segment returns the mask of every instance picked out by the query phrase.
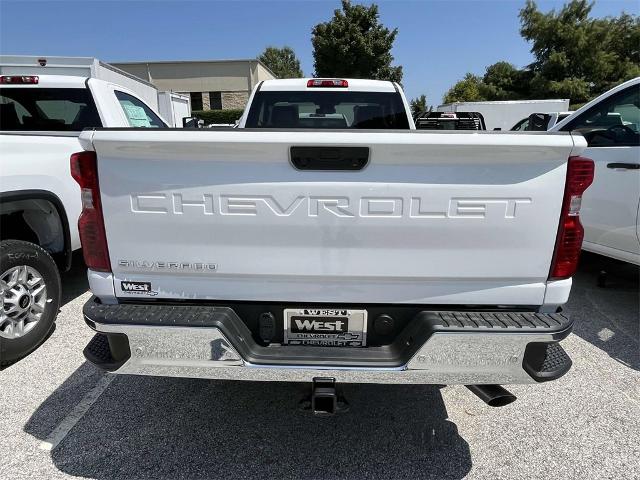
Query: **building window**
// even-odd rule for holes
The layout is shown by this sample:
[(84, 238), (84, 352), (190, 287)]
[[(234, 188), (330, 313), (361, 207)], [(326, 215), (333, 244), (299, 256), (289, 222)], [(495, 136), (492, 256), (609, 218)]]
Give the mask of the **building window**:
[(192, 92), (190, 93), (191, 103), (191, 107), (192, 111), (198, 110), (202, 110), (203, 108), (203, 102), (202, 93), (200, 92)]
[(222, 109), (222, 97), (221, 92), (217, 91), (219, 92), (209, 92), (210, 104), (210, 109), (214, 110), (218, 110)]

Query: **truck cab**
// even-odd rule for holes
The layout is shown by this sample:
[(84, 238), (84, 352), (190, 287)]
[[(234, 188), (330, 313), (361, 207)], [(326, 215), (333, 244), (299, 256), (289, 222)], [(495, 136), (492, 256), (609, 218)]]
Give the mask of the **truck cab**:
[(254, 89), (239, 123), (239, 128), (367, 129), (387, 130), (392, 129), (416, 129), (405, 95), (397, 83), (372, 80), (354, 79), (285, 79), (263, 81)]
[(516, 123), (510, 130), (513, 131), (546, 131), (552, 128), (556, 124), (563, 120), (572, 114), (571, 110), (566, 112), (538, 113), (534, 113)]
[(486, 130), (484, 119), (481, 113), (477, 112), (437, 112), (432, 111), (428, 112), (424, 112), (415, 119), (416, 129), (437, 130)]

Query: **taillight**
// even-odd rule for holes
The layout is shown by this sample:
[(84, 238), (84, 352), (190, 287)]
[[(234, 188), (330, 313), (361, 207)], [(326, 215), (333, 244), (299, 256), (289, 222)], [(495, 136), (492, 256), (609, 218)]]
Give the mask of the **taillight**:
[(39, 84), (39, 76), (0, 76), (0, 84)]
[(594, 180), (594, 161), (581, 157), (570, 157), (568, 161), (565, 190), (553, 261), (550, 272), (549, 280), (556, 280), (569, 278), (576, 272), (584, 234), (584, 230), (580, 222), (579, 214), (581, 205), (582, 195)]
[(310, 79), (307, 83), (307, 87), (334, 88), (344, 88), (348, 87), (348, 81), (343, 79)]
[(78, 221), (78, 225), (85, 263), (89, 269), (111, 273), (111, 267), (110, 263), (103, 217), (97, 170), (97, 158), (95, 152), (87, 151), (72, 154), (70, 159), (72, 176), (81, 187), (82, 212)]

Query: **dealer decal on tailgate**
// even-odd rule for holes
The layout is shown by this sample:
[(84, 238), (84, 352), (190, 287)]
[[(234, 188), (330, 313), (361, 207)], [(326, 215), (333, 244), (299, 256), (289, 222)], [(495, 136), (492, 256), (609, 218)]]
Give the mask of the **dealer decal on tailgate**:
[(151, 282), (127, 281), (121, 281), (121, 289), (123, 293), (154, 296), (158, 294), (158, 292), (152, 290)]

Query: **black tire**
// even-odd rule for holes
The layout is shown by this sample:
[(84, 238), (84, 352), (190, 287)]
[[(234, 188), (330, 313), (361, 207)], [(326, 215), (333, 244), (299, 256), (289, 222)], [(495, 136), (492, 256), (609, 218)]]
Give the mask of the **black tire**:
[(29, 242), (17, 240), (2, 240), (0, 244), (0, 275), (15, 266), (26, 265), (36, 269), (41, 275), (47, 289), (47, 299), (52, 300), (47, 303), (40, 319), (36, 325), (22, 337), (12, 339), (0, 337), (0, 368), (15, 362), (29, 354), (42, 344), (53, 331), (56, 317), (60, 307), (61, 297), (61, 282), (58, 268), (49, 253), (37, 245)]

